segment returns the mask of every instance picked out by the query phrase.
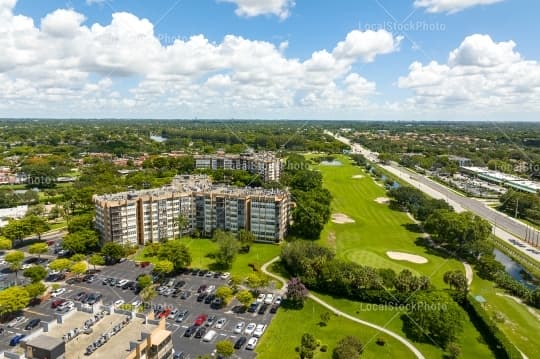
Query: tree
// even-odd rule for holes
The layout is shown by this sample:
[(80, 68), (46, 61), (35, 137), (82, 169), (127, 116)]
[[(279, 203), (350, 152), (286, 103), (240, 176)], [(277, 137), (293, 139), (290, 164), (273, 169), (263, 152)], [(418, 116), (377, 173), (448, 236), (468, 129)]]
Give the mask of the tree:
[(69, 220), (67, 228), (69, 233), (74, 233), (82, 231), (92, 230), (93, 228), (93, 214), (89, 213), (91, 214), (85, 214), (73, 217)]
[(169, 274), (174, 270), (174, 266), (172, 262), (168, 260), (161, 260), (157, 262), (155, 262), (153, 268), (153, 272), (163, 277)]
[(40, 259), (41, 254), (44, 254), (48, 252), (48, 247), (47, 243), (36, 243), (29, 246), (28, 251), (31, 254), (37, 254)]
[(93, 251), (97, 249), (99, 245), (99, 238), (97, 234), (94, 230), (85, 229), (77, 232), (70, 233), (65, 236), (62, 243), (62, 248), (63, 248), (72, 252), (75, 253), (85, 254)]
[(347, 336), (339, 341), (333, 351), (332, 359), (355, 359), (359, 358), (363, 351), (363, 346), (359, 339), (355, 337), (351, 336)]
[(418, 292), (413, 297), (406, 318), (406, 326), (411, 336), (419, 340), (425, 340), (428, 338), (433, 341), (444, 347), (457, 338), (463, 330), (463, 324), (465, 317), (463, 310), (452, 300), (448, 294), (440, 292)]
[(38, 235), (38, 240), (41, 240), (41, 236), (42, 234), (50, 229), (50, 226), (46, 220), (41, 217), (34, 215), (29, 215), (22, 219), (22, 220), (27, 227), (28, 225), (29, 231), (30, 233), (34, 233)]
[(253, 301), (253, 296), (250, 291), (246, 290), (241, 290), (243, 291), (239, 291), (236, 295), (236, 299), (245, 307), (249, 306)]
[(70, 257), (71, 261), (76, 262), (84, 261), (86, 258), (87, 257), (83, 254), (79, 254), (81, 253), (77, 254), (74, 254), (74, 255)]
[(87, 268), (87, 266), (86, 262), (82, 261), (81, 261), (74, 263), (70, 268), (70, 272), (74, 273), (74, 274), (78, 277), (86, 272)]
[(449, 271), (445, 272), (443, 278), (444, 282), (450, 286), (452, 288), (456, 290), (464, 292), (467, 291), (468, 287), (467, 279), (464, 273), (458, 270), (454, 270), (456, 271)]
[(252, 232), (243, 229), (238, 232), (238, 241), (243, 245), (250, 245), (254, 242), (255, 238), (255, 237)]
[(30, 228), (27, 223), (22, 220), (10, 220), (7, 225), (2, 228), (2, 233), (5, 237), (13, 242), (21, 241), (27, 236), (31, 234), (32, 232)]
[(216, 297), (221, 299), (224, 304), (226, 305), (230, 302), (233, 297), (233, 292), (231, 288), (227, 286), (221, 286), (217, 288), (215, 293)]
[(182, 213), (178, 215), (176, 219), (176, 224), (178, 228), (178, 238), (181, 238), (183, 234), (187, 232), (187, 227), (189, 223), (189, 219)]
[(72, 260), (65, 258), (54, 259), (49, 265), (50, 270), (60, 271), (65, 271), (69, 270), (72, 264)]
[(108, 260), (113, 262), (117, 262), (122, 258), (125, 256), (125, 251), (123, 246), (117, 243), (109, 242), (102, 247), (101, 252)]
[(269, 280), (267, 276), (261, 273), (250, 273), (246, 279), (246, 283), (248, 287), (252, 288), (253, 290), (258, 291), (260, 288), (268, 286)]
[(446, 349), (447, 349), (449, 356), (450, 359), (457, 359), (461, 354), (461, 347), (456, 343), (453, 342), (449, 343)]
[(287, 284), (287, 301), (295, 307), (302, 307), (305, 300), (308, 296), (308, 291), (304, 285), (298, 277), (293, 277)]
[(192, 258), (188, 248), (181, 240), (172, 240), (162, 243), (157, 251), (158, 258), (163, 260), (167, 260), (173, 263), (174, 270), (178, 270), (187, 267), (191, 264)]
[(0, 250), (7, 250), (12, 248), (12, 241), (8, 239), (4, 238), (0, 238)]
[(47, 271), (44, 267), (36, 265), (24, 270), (23, 275), (25, 277), (30, 278), (32, 283), (34, 283), (39, 282), (47, 277)]
[(216, 343), (216, 350), (217, 354), (218, 354), (226, 358), (227, 358), (231, 357), (234, 353), (235, 351), (234, 346), (232, 342), (228, 340), (223, 340)]
[(153, 284), (153, 280), (151, 276), (146, 274), (141, 276), (137, 279), (138, 286), (143, 290)]
[(36, 298), (40, 296), (45, 292), (47, 288), (46, 287), (42, 282), (38, 281), (39, 282), (34, 282), (30, 284), (29, 284), (24, 287), (28, 294), (31, 299)]
[(231, 234), (222, 232), (217, 230), (214, 237), (218, 246), (218, 250), (215, 254), (216, 264), (221, 268), (227, 269), (231, 267), (238, 252), (240, 248), (239, 243)]
[(140, 294), (139, 294), (142, 300), (146, 303), (150, 303), (152, 300), (157, 294), (153, 286), (149, 286), (141, 290)]
[(96, 253), (96, 254), (91, 255), (88, 260), (89, 264), (93, 265), (93, 267), (95, 270), (97, 265), (101, 266), (105, 264), (105, 259), (104, 261), (103, 255), (99, 254)]
[(321, 321), (322, 326), (326, 326), (330, 320), (331, 319), (331, 315), (330, 312), (325, 312), (320, 315)]
[(9, 265), (11, 270), (16, 273), (16, 277), (18, 275), (18, 271), (21, 269), (22, 263), (24, 259), (24, 253), (21, 251), (14, 250), (9, 252), (5, 255), (5, 261), (10, 264)]
[(24, 287), (18, 286), (14, 286), (7, 288), (0, 291), (0, 316), (4, 316), (7, 314), (13, 313), (19, 311), (28, 306), (30, 299), (29, 295), (27, 291)]

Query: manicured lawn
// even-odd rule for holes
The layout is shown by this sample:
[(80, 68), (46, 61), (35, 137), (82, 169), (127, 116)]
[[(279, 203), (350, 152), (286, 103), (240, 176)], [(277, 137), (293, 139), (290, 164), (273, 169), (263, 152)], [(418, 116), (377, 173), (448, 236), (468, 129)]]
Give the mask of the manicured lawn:
[[(471, 292), (473, 296), (482, 295), (487, 301), (484, 306), (492, 318), (495, 312), (503, 313), (505, 319), (503, 323), (498, 323), (498, 326), (517, 347), (530, 358), (538, 357), (538, 348), (540, 348), (540, 337), (536, 334), (540, 332), (540, 320), (528, 311), (528, 306), (518, 303), (510, 298), (496, 294), (503, 294), (504, 292), (499, 289), (495, 288), (494, 283), (475, 277), (471, 288)], [(532, 310), (540, 315), (540, 311), (530, 308)]]
[[(316, 294), (322, 299), (350, 315), (382, 326), (406, 338), (403, 332), (403, 323), (401, 316), (405, 311), (401, 308), (394, 308), (386, 306), (358, 302), (340, 298), (335, 298), (328, 295)], [(488, 346), (479, 341), (480, 334), (470, 322), (466, 321), (464, 324), (464, 329), (463, 333), (459, 339), (458, 343), (462, 349), (462, 358), (494, 358)], [(433, 343), (424, 343), (412, 342), (424, 355), (427, 358), (441, 358), (445, 352)]]
[[(378, 331), (332, 314), (327, 326), (320, 326), (320, 315), (328, 310), (309, 299), (302, 310), (287, 310), (283, 308), (277, 313), (275, 318), (256, 348), (258, 359), (273, 359), (277, 358), (286, 359), (299, 357), (294, 348), (300, 345), (301, 336), (305, 333), (310, 333), (320, 340), (322, 345), (327, 344), (328, 350), (325, 354), (319, 350), (316, 351), (315, 358), (332, 358), (332, 351), (338, 341), (348, 335), (357, 336), (365, 346), (365, 350), (361, 358), (397, 358), (402, 359), (415, 358), (411, 351), (398, 341)], [(387, 343), (383, 346), (376, 344), (376, 338), (383, 338)]]
[[(251, 247), (250, 252), (245, 254), (238, 254), (233, 263), (232, 269), (227, 270), (233, 275), (244, 277), (253, 272), (249, 264), (254, 264), (259, 268), (264, 264), (280, 254), (281, 246), (270, 244), (254, 243)], [(196, 239), (186, 238), (182, 240), (189, 249), (192, 256), (192, 260), (191, 267), (203, 269), (211, 269), (214, 259), (210, 257), (213, 252), (217, 251), (217, 245), (209, 239)], [(145, 257), (145, 248), (136, 253), (134, 259), (138, 261), (144, 261), (155, 262), (158, 258)]]
[[(350, 160), (343, 156), (339, 156), (343, 166), (317, 166), (323, 175), (324, 186), (333, 194), (332, 213), (342, 213), (354, 219), (356, 223), (344, 224), (336, 224), (330, 221), (326, 226), (321, 235), (321, 242), (336, 249), (337, 255), (360, 264), (383, 268), (391, 268), (397, 271), (407, 268), (414, 273), (421, 273), (431, 278), (432, 283), (439, 287), (443, 286), (442, 276), (446, 271), (458, 269), (464, 271), (462, 264), (458, 260), (444, 258), (432, 252), (427, 248), (416, 243), (422, 234), (415, 232), (416, 227), (411, 219), (404, 213), (390, 209), (387, 204), (376, 203), (375, 199), (386, 196), (385, 190), (360, 168), (351, 164)], [(390, 259), (387, 255), (387, 251), (405, 252), (422, 256), (428, 259), (428, 263), (418, 264)], [(359, 179), (353, 179), (354, 175), (364, 175)]]

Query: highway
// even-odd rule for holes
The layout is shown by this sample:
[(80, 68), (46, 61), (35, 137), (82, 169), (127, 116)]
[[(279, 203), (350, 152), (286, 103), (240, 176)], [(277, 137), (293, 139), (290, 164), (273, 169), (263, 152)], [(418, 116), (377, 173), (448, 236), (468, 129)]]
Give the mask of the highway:
[[(540, 251), (535, 247), (528, 244), (525, 239), (535, 243), (540, 240), (540, 232), (520, 222), (509, 216), (489, 207), (484, 203), (476, 199), (465, 197), (434, 181), (426, 177), (413, 172), (395, 163), (388, 164), (379, 164), (380, 167), (434, 198), (442, 199), (446, 201), (458, 212), (469, 211), (489, 221), (493, 226), (493, 231), (495, 235), (511, 245), (517, 250), (531, 258), (540, 262)], [(378, 162), (377, 153), (373, 152), (358, 144), (351, 144), (349, 139), (327, 132), (342, 143), (348, 144), (351, 148), (353, 153), (360, 153), (373, 162)], [(516, 245), (516, 240), (520, 245)]]

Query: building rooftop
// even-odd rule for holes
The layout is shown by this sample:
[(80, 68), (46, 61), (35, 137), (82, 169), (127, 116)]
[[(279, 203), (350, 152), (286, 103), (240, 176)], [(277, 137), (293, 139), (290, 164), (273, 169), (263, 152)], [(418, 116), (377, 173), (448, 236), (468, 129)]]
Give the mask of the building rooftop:
[(63, 343), (63, 340), (59, 338), (55, 338), (47, 335), (41, 335), (39, 336), (34, 338), (28, 341), (27, 344), (33, 347), (37, 347), (46, 350), (51, 351)]

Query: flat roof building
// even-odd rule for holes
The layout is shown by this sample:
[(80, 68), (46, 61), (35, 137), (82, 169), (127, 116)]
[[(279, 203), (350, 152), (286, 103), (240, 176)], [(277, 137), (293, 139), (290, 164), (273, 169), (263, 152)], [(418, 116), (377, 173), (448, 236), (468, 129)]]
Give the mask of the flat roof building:
[[(104, 242), (128, 243), (141, 245), (166, 240), (197, 231), (208, 237), (217, 229), (237, 233), (241, 230), (252, 231), (257, 241), (278, 242), (284, 239), (288, 228), (290, 213), (290, 195), (288, 191), (273, 189), (238, 187), (220, 184), (213, 184), (207, 175), (182, 175), (174, 178), (171, 185), (157, 189), (126, 192), (93, 197), (96, 208), (95, 224)], [(181, 215), (186, 222), (181, 234), (177, 221)]]

